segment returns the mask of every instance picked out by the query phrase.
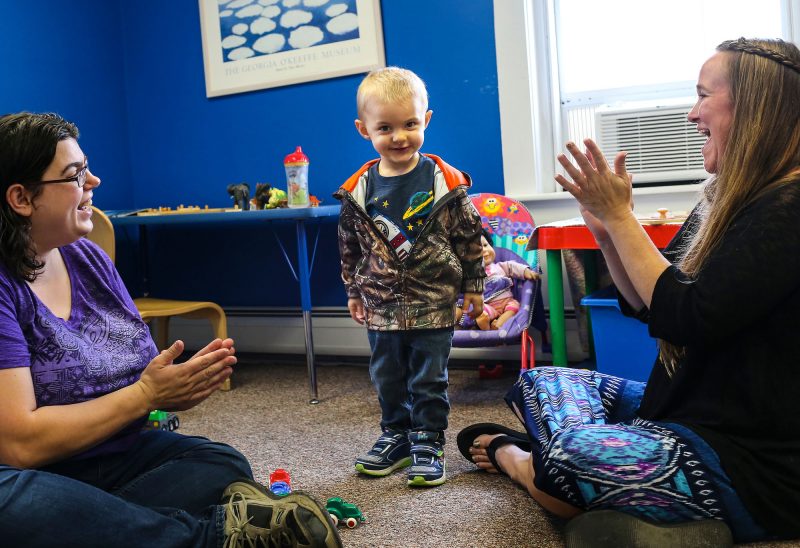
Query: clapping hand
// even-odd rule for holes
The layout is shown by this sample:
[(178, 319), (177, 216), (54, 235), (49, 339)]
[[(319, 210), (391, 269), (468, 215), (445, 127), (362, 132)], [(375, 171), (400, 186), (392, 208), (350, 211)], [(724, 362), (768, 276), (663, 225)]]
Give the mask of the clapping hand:
[(215, 339), (185, 362), (178, 364), (173, 362), (183, 353), (184, 343), (179, 340), (155, 357), (146, 367), (137, 383), (145, 393), (151, 409), (174, 410), (184, 410), (195, 406), (219, 388), (232, 372), (232, 367), (236, 362), (234, 343), (232, 339)]
[[(627, 152), (619, 152), (615, 158), (613, 172), (609, 167), (601, 151), (593, 140), (585, 139), (586, 151), (582, 153), (574, 142), (567, 143), (567, 149), (574, 159), (575, 165), (563, 154), (559, 154), (557, 159), (571, 179), (571, 181), (559, 173), (555, 178), (558, 184), (578, 200), (588, 227), (601, 229), (601, 226), (589, 226), (593, 219), (603, 225), (610, 219), (618, 215), (630, 214), (632, 201), (632, 176), (626, 172), (625, 163)], [(591, 215), (588, 219), (584, 211)]]

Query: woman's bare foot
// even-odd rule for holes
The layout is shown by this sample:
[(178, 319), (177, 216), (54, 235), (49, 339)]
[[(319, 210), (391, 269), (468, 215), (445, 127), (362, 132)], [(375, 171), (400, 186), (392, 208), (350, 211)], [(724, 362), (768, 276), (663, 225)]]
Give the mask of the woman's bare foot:
[(533, 488), (533, 472), (531, 454), (510, 443), (500, 446), (495, 453), (495, 459), (502, 470), (497, 470), (489, 458), (486, 449), (493, 439), (503, 434), (479, 435), (470, 449), (473, 461), (480, 468), (490, 473), (505, 473), (513, 480), (527, 489), (529, 484)]
[(504, 434), (478, 435), (469, 451), (475, 464), (480, 468), (490, 473), (505, 473), (516, 483), (523, 487), (535, 500), (547, 510), (562, 518), (571, 518), (583, 511), (553, 497), (538, 489), (534, 484), (535, 473), (533, 467), (532, 455), (511, 443), (500, 446), (495, 452), (495, 459), (501, 470), (495, 468), (488, 456), (486, 449), (493, 439)]
[(490, 473), (500, 473), (494, 466), (488, 456), (486, 449), (493, 439), (503, 434), (495, 434), (493, 435), (481, 435), (476, 438), (469, 450), (473, 461), (479, 468)]

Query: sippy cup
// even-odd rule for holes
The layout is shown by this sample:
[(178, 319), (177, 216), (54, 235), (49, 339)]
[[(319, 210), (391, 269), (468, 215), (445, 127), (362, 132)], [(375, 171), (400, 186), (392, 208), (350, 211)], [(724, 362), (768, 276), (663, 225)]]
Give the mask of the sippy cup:
[(302, 151), (299, 145), (295, 151), (285, 157), (284, 164), (287, 180), (287, 193), (288, 207), (292, 208), (305, 207), (310, 206), (308, 188), (308, 173), (309, 159)]

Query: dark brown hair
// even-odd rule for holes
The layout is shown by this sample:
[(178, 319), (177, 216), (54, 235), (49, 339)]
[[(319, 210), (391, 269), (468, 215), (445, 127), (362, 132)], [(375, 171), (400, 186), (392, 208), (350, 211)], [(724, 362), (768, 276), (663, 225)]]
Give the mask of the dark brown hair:
[[(12, 210), (5, 197), (6, 193), (10, 186), (17, 183), (25, 185), (41, 180), (42, 176), (54, 159), (58, 142), (69, 138), (78, 139), (78, 127), (54, 113), (39, 114), (22, 112), (0, 116), (0, 188), (3, 198), (0, 207), (0, 260), (13, 276), (32, 282), (43, 265), (36, 257), (35, 249), (30, 236), (30, 220)], [(31, 191), (34, 199), (39, 195), (41, 187), (31, 185)]]

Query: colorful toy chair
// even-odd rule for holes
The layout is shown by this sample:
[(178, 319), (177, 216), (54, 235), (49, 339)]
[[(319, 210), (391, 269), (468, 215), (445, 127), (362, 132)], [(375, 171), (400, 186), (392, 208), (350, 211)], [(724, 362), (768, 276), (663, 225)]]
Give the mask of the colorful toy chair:
[[(453, 347), (471, 348), (520, 344), (521, 348), (520, 368), (524, 370), (535, 366), (535, 348), (533, 339), (529, 333), (529, 328), (533, 326), (542, 333), (542, 339), (545, 344), (547, 326), (544, 311), (540, 280), (515, 280), (513, 290), (514, 296), (521, 306), (519, 312), (503, 324), (499, 330), (489, 330), (467, 329), (454, 331)], [(469, 196), (480, 215), (484, 226), (491, 234), (497, 262), (513, 260), (527, 265), (535, 271), (541, 274), (537, 251), (526, 251), (527, 244), (535, 226), (532, 216), (522, 204), (510, 198), (498, 194), (482, 193)], [(497, 365), (490, 369), (481, 364), (479, 371), (481, 377), (498, 377), (502, 371), (502, 365)]]

